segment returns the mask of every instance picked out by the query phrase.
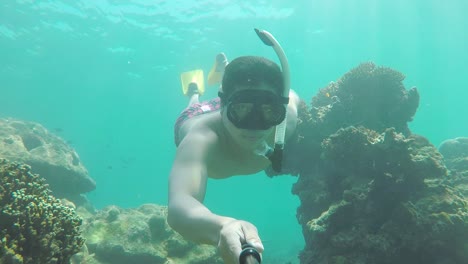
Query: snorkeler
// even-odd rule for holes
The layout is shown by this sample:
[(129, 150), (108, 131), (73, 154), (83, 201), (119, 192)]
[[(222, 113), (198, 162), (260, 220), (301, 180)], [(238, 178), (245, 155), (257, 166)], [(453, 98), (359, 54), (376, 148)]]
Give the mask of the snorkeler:
[(265, 58), (254, 56), (239, 57), (228, 63), (225, 55), (221, 53), (217, 57), (212, 72), (208, 78), (208, 83), (221, 82), (219, 97), (207, 102), (199, 102), (199, 96), (204, 93), (203, 73), (195, 71), (182, 75), (183, 92), (190, 100), (189, 106), (184, 110), (176, 122), (174, 134), (177, 149), (169, 180), (168, 224), (186, 238), (196, 242), (210, 244), (217, 247), (225, 263), (239, 263), (239, 258), (244, 259), (249, 253), (260, 262), (260, 256), (264, 249), (256, 227), (252, 223), (238, 219), (213, 213), (203, 203), (208, 178), (222, 179), (237, 175), (250, 175), (261, 171), (272, 165), (278, 169), (281, 161), (281, 153), (284, 141), (295, 130), (297, 123), (297, 107), (300, 100), (295, 93), (289, 90), (289, 70), (284, 54), (274, 38), (265, 31), (256, 31), (265, 43), (269, 42), (280, 57), (282, 69), (275, 63)]

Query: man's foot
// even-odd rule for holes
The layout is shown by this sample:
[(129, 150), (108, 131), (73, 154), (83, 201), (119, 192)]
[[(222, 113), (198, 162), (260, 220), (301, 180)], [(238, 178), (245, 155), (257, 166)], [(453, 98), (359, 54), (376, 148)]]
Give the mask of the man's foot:
[(193, 82), (191, 82), (188, 86), (187, 94), (186, 94), (189, 98), (191, 97), (195, 94), (199, 94), (198, 86), (197, 83)]
[(223, 53), (218, 53), (216, 57), (216, 64), (215, 71), (218, 72), (224, 72), (226, 65), (227, 67), (228, 61), (226, 55)]
[(223, 75), (226, 67), (228, 63), (226, 56), (224, 53), (218, 53), (216, 57), (215, 62), (213, 66), (208, 75), (208, 85), (212, 85), (219, 84), (222, 82)]

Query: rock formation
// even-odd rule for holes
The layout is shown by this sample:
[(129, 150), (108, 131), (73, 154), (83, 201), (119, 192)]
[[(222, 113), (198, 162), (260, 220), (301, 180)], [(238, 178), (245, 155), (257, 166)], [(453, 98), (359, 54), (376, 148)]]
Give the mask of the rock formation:
[(49, 131), (38, 123), (18, 120), (9, 118), (10, 119), (0, 119), (0, 158), (4, 158), (11, 161), (23, 163), (31, 166), (32, 172), (44, 177), (49, 185), (55, 197), (60, 198), (66, 198), (76, 203), (80, 203), (83, 199), (79, 195), (94, 190), (96, 186), (95, 181), (89, 177), (88, 172), (81, 162), (77, 153), (62, 139)]
[[(299, 111), (301, 120), (292, 143), (287, 145), (284, 173), (298, 175), (298, 180), (293, 189), (293, 193), (299, 196), (301, 203), (297, 213), (298, 220), (302, 226), (306, 244), (300, 256), (301, 263), (307, 264), (412, 263), (438, 264), (443, 263), (468, 263), (468, 200), (465, 195), (467, 185), (461, 187), (446, 167), (442, 156), (432, 144), (422, 136), (412, 134), (407, 125), (413, 118), (419, 103), (419, 96), (416, 88), (406, 90), (403, 84), (404, 75), (390, 68), (378, 67), (372, 63), (364, 63), (350, 71), (337, 81), (320, 90), (312, 99), (310, 108), (305, 102)], [(453, 165), (467, 162), (451, 159)], [(459, 173), (458, 177), (468, 177)]]
[(80, 207), (79, 212), (84, 217), (83, 234), (86, 239), (86, 250), (74, 257), (74, 263), (85, 263), (116, 264), (141, 263), (164, 264), (222, 264), (215, 247), (204, 245), (199, 245), (186, 241), (169, 227), (166, 221), (167, 215), (167, 207), (153, 204), (145, 204), (135, 209), (125, 209), (115, 206), (110, 206), (94, 213), (90, 213)]

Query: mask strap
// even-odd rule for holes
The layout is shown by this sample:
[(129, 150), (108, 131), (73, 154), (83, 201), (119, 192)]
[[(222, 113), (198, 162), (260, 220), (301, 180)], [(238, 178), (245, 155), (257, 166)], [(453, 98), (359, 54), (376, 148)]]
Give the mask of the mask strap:
[(222, 105), (224, 105), (228, 102), (225, 101), (227, 101), (227, 97), (223, 92), (219, 91), (218, 92), (218, 96), (221, 100)]

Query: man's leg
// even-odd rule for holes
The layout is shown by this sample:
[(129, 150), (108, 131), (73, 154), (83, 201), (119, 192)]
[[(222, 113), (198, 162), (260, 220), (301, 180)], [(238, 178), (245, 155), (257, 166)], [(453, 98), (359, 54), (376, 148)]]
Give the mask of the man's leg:
[[(221, 83), (225, 68), (227, 66), (228, 62), (225, 54), (223, 53), (219, 53), (216, 57), (215, 63), (212, 68), (212, 69), (209, 74), (208, 79), (208, 83), (211, 85), (219, 84)], [(199, 103), (199, 96), (200, 94), (197, 83), (193, 82), (191, 82), (188, 87), (187, 94), (185, 94), (189, 97), (189, 101), (188, 106), (190, 106), (194, 104)]]
[(208, 75), (208, 85), (212, 85), (221, 84), (225, 69), (228, 63), (226, 55), (223, 53), (218, 53), (216, 57), (215, 62), (213, 66)]

